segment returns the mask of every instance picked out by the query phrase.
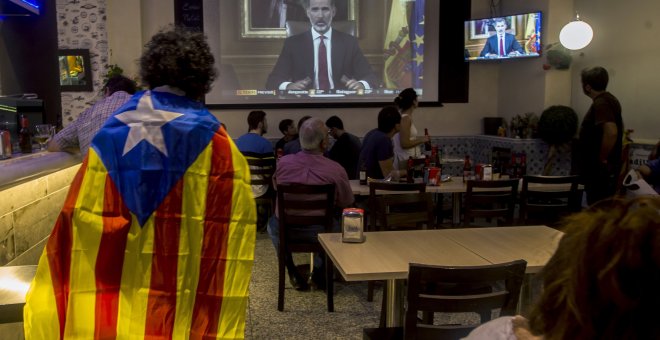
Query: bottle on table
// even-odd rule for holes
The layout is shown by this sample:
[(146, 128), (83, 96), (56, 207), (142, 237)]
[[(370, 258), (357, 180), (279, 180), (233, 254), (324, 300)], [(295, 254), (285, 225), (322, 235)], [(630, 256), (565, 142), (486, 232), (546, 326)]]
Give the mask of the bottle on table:
[(367, 185), (366, 165), (363, 161), (361, 165), (360, 164), (359, 175), (359, 183), (362, 185)]
[(513, 153), (511, 154), (510, 173), (510, 177), (513, 178), (518, 178), (519, 172), (519, 166), (517, 158), (517, 153)]
[(19, 132), (19, 146), (21, 153), (32, 153), (32, 144), (31, 133), (29, 127), (29, 120), (25, 115), (21, 115), (21, 128)]
[[(425, 151), (431, 151), (432, 147), (432, 145), (429, 138), (429, 140), (424, 143), (424, 147)], [(424, 129), (425, 133), (425, 136), (428, 137), (429, 137), (428, 129), (426, 128)]]
[(437, 145), (433, 145), (432, 148), (431, 155), (430, 166), (436, 167), (439, 166), (438, 151), (438, 147)]
[(407, 162), (407, 168), (406, 181), (409, 183), (414, 183), (414, 163), (413, 158), (414, 157), (410, 156)]
[(464, 184), (467, 180), (469, 180), (472, 173), (472, 164), (469, 155), (465, 155), (464, 163), (463, 168), (463, 180)]
[(524, 177), (526, 174), (526, 152), (525, 154), (524, 152), (520, 154), (520, 165), (519, 170), (520, 178)]

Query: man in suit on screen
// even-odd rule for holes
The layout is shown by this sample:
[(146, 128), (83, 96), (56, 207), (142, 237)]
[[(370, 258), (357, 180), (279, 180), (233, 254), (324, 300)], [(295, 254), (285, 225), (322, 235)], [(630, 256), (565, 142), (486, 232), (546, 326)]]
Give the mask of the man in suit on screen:
[(378, 79), (359, 47), (357, 39), (349, 34), (332, 29), (332, 21), (337, 11), (334, 0), (305, 0), (303, 3), (312, 28), (308, 31), (290, 37), (286, 39), (281, 53), (272, 71), (267, 80), (266, 87), (270, 89), (290, 90), (319, 89), (327, 90), (341, 88), (356, 90), (363, 89), (370, 89), (378, 86)]
[(505, 18), (494, 18), (494, 25), (496, 33), (488, 38), (485, 45), (480, 54), (480, 57), (493, 58), (517, 56), (524, 54), (523, 49), (513, 34), (506, 33), (507, 25)]

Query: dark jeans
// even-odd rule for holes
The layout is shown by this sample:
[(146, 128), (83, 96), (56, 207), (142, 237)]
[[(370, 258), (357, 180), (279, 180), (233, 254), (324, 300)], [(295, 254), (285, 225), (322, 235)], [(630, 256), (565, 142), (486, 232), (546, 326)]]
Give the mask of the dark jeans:
[[(318, 232), (324, 232), (324, 227), (316, 225), (314, 226), (310, 226), (304, 229), (296, 229), (296, 235), (294, 239), (295, 240), (303, 241), (313, 243), (318, 243)], [(279, 229), (279, 220), (273, 215), (268, 222), (267, 230), (278, 256), (279, 256), (279, 248), (280, 242)], [(295, 276), (298, 280), (302, 279), (299, 274), (293, 261), (291, 252), (285, 249), (285, 264), (290, 276)], [(314, 271), (318, 273), (323, 273), (323, 258), (319, 253), (314, 253)], [(333, 225), (333, 232), (339, 232), (341, 227), (335, 218)]]
[(609, 198), (615, 195), (616, 191), (618, 176), (618, 172), (609, 169), (605, 166), (601, 166), (591, 171), (587, 172), (587, 174), (583, 176), (583, 180), (588, 204), (591, 205), (601, 200)]

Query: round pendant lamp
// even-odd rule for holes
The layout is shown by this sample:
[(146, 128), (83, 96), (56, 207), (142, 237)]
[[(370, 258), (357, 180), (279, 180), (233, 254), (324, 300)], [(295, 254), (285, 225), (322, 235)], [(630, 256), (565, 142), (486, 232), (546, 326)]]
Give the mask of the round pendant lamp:
[(572, 50), (578, 50), (587, 46), (591, 41), (593, 37), (593, 30), (589, 24), (579, 19), (579, 15), (576, 15), (576, 19), (563, 27), (560, 32), (559, 39), (562, 45), (566, 48)]

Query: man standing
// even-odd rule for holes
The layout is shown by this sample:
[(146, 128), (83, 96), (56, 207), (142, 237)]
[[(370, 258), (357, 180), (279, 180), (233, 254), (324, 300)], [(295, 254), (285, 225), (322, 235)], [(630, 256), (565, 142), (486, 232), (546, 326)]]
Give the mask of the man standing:
[(345, 131), (342, 120), (336, 116), (332, 116), (326, 120), (326, 125), (329, 130), (329, 134), (336, 140), (331, 149), (329, 150), (328, 157), (337, 162), (346, 170), (349, 180), (358, 179), (358, 159), (360, 154), (361, 144), (360, 140), (355, 136)]
[(77, 119), (68, 125), (54, 136), (48, 144), (48, 151), (54, 152), (59, 151), (63, 151), (75, 153), (79, 151), (82, 157), (86, 156), (92, 139), (111, 115), (125, 103), (127, 102), (136, 91), (136, 85), (134, 81), (121, 75), (117, 75), (109, 79), (103, 89), (104, 94), (104, 98), (80, 114)]
[(609, 79), (607, 71), (602, 67), (594, 67), (583, 70), (581, 74), (581, 80), (584, 93), (594, 101), (585, 116), (581, 125), (579, 136), (580, 173), (583, 179), (588, 204), (592, 205), (598, 201), (616, 194), (617, 181), (621, 166), (623, 124), (620, 104), (616, 97), (606, 91)]
[(345, 88), (353, 90), (374, 88), (378, 86), (378, 79), (362, 52), (355, 37), (340, 31), (333, 30), (331, 25), (336, 13), (335, 0), (303, 0), (304, 7), (312, 27), (309, 31), (289, 37), (285, 40), (283, 48), (275, 65), (267, 80), (266, 89), (291, 90), (319, 89), (326, 90), (341, 88)]
[(496, 33), (488, 38), (480, 54), (481, 57), (491, 58), (495, 58), (511, 56), (518, 56), (524, 53), (523, 49), (513, 34), (506, 33), (507, 25), (505, 18), (494, 18), (494, 25)]
[(364, 137), (359, 159), (358, 164), (365, 167), (367, 177), (374, 179), (383, 179), (391, 175), (398, 178), (399, 174), (398, 170), (393, 169), (393, 161), (394, 155), (393, 151), (392, 138), (400, 129), (401, 116), (397, 108), (393, 106), (387, 106), (380, 110), (378, 117), (378, 128), (370, 131)]
[(59, 338), (94, 339), (244, 338), (247, 297), (254, 256), (256, 214), (250, 191), (248, 165), (223, 127), (199, 100), (208, 92), (215, 77), (214, 58), (202, 33), (173, 29), (157, 33), (147, 44), (140, 60), (141, 77), (150, 90), (137, 94), (110, 118), (93, 139), (88, 153), (71, 185), (68, 195), (39, 261), (36, 275), (27, 294), (24, 315), (25, 339)]
[[(241, 136), (236, 140), (236, 146), (246, 158), (269, 159), (274, 159), (274, 156), (271, 142), (261, 136), (267, 132), (267, 126), (266, 113), (263, 111), (253, 111), (249, 113), (247, 120), (248, 124), (248, 133)], [(268, 191), (269, 185), (252, 185), (254, 197), (260, 197)], [(253, 178), (261, 175), (252, 176)]]
[[(328, 129), (320, 118), (310, 118), (303, 123), (299, 132), (302, 150), (294, 154), (286, 155), (279, 160), (275, 175), (275, 183), (280, 184), (308, 184), (312, 185), (335, 184), (335, 207), (341, 209), (352, 204), (354, 200), (353, 194), (345, 170), (337, 163), (327, 158), (323, 155), (328, 146)], [(297, 270), (290, 253), (285, 260), (291, 283), (297, 290), (304, 290), (308, 288), (307, 282)], [(279, 249), (279, 226), (277, 208), (275, 214), (268, 223), (268, 232), (276, 249)], [(312, 280), (319, 286), (324, 287), (324, 271), (322, 267), (323, 262), (320, 256), (315, 256)], [(312, 240), (317, 240), (317, 233), (322, 230), (323, 226), (310, 226), (308, 237)]]

